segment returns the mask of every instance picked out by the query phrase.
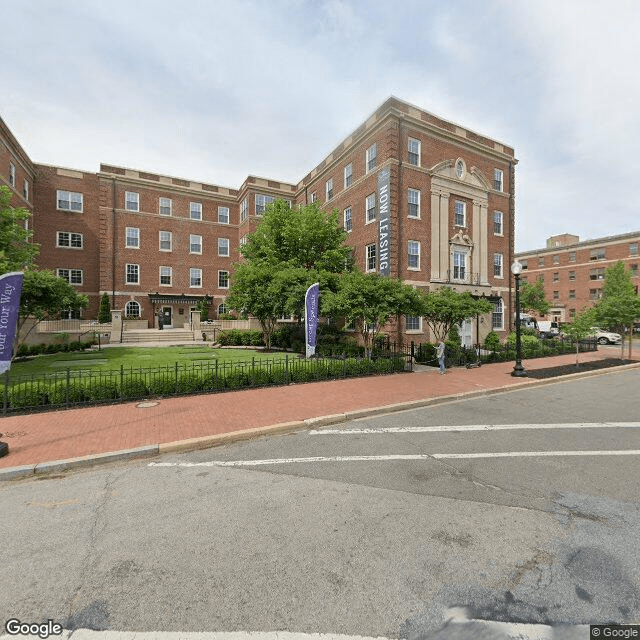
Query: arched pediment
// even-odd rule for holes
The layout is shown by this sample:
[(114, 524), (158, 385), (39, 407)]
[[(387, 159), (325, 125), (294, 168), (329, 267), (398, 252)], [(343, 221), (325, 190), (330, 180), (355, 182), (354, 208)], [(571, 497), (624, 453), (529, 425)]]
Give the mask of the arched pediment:
[(472, 247), (473, 243), (471, 239), (468, 234), (461, 232), (463, 231), (458, 231), (449, 241), (450, 245), (455, 245), (467, 247)]
[(429, 171), (432, 176), (436, 178), (442, 178), (453, 181), (459, 184), (464, 184), (469, 186), (486, 192), (491, 189), (490, 183), (483, 174), (477, 167), (473, 166), (469, 169), (465, 171), (461, 178), (456, 175), (455, 166), (456, 161), (452, 159), (448, 159), (435, 164)]

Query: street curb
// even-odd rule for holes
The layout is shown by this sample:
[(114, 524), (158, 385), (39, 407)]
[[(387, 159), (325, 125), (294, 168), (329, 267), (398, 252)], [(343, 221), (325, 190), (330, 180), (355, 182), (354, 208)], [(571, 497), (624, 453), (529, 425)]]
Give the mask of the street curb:
[(126, 460), (134, 458), (157, 456), (159, 448), (157, 444), (130, 449), (91, 455), (30, 465), (0, 469), (0, 481), (18, 479), (32, 476), (58, 472), (108, 463), (121, 460)]
[(570, 381), (577, 379), (609, 374), (631, 369), (640, 368), (639, 362), (599, 370), (587, 371), (544, 379), (527, 378), (521, 382), (488, 389), (483, 389), (392, 404), (317, 417), (236, 431), (165, 443), (156, 444), (130, 449), (48, 462), (0, 469), (0, 481), (11, 480), (87, 467), (122, 460), (147, 457), (154, 457), (160, 454), (192, 451), (255, 438), (263, 436), (290, 433), (307, 429), (338, 424), (351, 420), (415, 409), (457, 401), (489, 396), (506, 392)]
[(282, 434), (297, 431), (302, 429), (306, 426), (304, 421), (291, 421), (293, 422), (279, 423), (268, 426), (252, 428), (248, 429), (177, 441), (156, 445), (159, 454), (202, 449), (227, 443), (250, 439), (264, 435)]

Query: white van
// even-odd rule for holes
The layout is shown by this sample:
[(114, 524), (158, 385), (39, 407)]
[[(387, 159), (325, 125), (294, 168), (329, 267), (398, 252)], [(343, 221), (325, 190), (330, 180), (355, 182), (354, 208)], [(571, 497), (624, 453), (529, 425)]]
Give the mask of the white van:
[(537, 321), (539, 335), (541, 338), (552, 337), (558, 336), (560, 333), (558, 323), (553, 321)]

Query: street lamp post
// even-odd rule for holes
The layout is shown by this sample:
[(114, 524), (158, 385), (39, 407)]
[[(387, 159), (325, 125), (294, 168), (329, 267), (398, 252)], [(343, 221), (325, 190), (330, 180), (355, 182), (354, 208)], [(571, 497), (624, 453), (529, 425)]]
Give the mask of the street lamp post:
[(518, 377), (526, 377), (527, 373), (522, 364), (521, 326), (520, 309), (520, 297), (519, 293), (520, 275), (522, 271), (522, 264), (516, 260), (511, 266), (511, 271), (515, 278), (515, 296), (516, 318), (515, 322), (516, 326), (516, 362), (511, 375)]

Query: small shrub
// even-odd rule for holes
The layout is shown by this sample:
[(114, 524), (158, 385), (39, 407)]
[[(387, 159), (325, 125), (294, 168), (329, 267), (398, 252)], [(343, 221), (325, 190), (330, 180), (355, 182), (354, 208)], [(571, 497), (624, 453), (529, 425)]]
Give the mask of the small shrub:
[(49, 388), (48, 395), (49, 403), (55, 406), (61, 406), (67, 403), (78, 403), (84, 401), (87, 397), (86, 389), (81, 382), (72, 382), (67, 386), (66, 381)]
[(178, 378), (176, 387), (179, 394), (185, 394), (196, 393), (204, 390), (204, 381), (201, 377), (194, 373), (189, 373), (179, 376)]
[(87, 399), (92, 401), (99, 402), (118, 399), (118, 386), (115, 381), (102, 380), (96, 383), (95, 381), (86, 391)]
[(229, 389), (239, 389), (243, 387), (249, 386), (249, 381), (247, 376), (245, 372), (241, 371), (236, 371), (229, 374), (225, 377), (225, 387)]
[(9, 389), (9, 404), (12, 409), (19, 409), (36, 407), (40, 407), (49, 404), (48, 395), (49, 389), (48, 385), (37, 385), (29, 383), (15, 385)]
[(495, 331), (491, 331), (487, 336), (484, 341), (484, 349), (494, 351), (500, 347), (500, 340), (499, 336)]
[(131, 379), (124, 380), (120, 388), (120, 397), (124, 399), (136, 399), (146, 397), (149, 392), (146, 382), (140, 378), (129, 378)]

